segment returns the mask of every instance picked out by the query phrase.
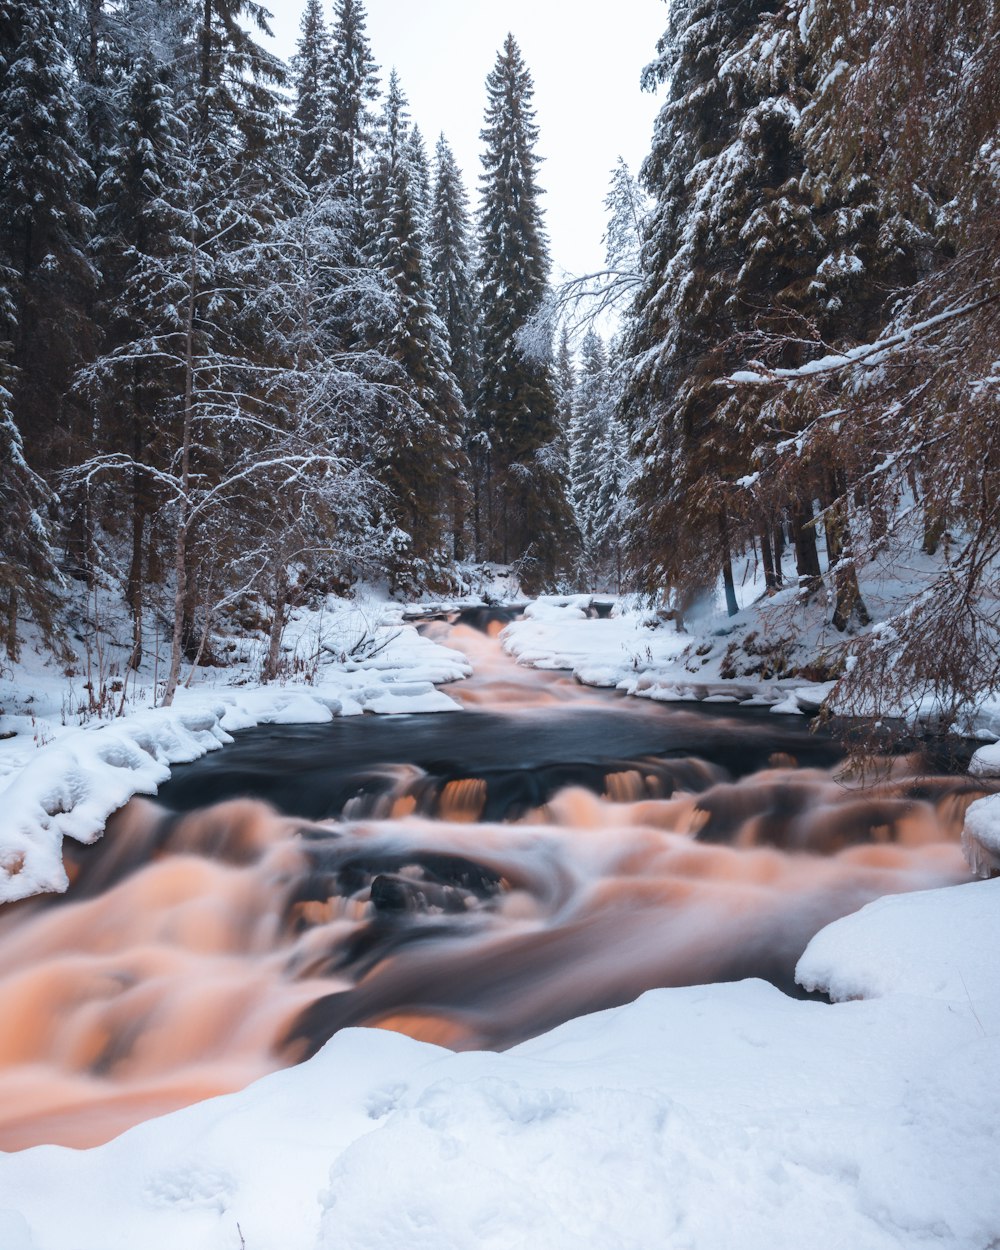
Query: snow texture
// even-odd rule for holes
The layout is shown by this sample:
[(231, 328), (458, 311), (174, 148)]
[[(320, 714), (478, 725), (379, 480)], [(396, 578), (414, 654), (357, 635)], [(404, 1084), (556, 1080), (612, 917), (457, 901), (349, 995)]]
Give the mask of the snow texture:
[(632, 1005), (577, 1020), (508, 1052), (456, 1054), (385, 1031), (350, 1030), (336, 1036), (314, 1060), (247, 1088), (141, 1125), (105, 1146), (85, 1151), (46, 1147), (0, 1157), (0, 1244), (8, 1250), (232, 1250), (327, 1250), (471, 1250), (689, 1247), (695, 1250), (840, 1250), (847, 1245), (872, 1250), (985, 1250), (1000, 1231), (1000, 1189), (995, 1182), (996, 1125), (1000, 1114), (1000, 967), (993, 956), (1000, 934), (1000, 881), (881, 900), (818, 934), (800, 961), (800, 979), (844, 1001), (833, 1006), (793, 1000), (761, 981), (650, 992)]

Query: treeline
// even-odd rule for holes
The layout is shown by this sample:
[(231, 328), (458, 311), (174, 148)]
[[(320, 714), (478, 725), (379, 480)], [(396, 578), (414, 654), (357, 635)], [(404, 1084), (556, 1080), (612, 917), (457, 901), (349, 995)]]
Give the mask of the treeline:
[(539, 201), (532, 80), (513, 37), (507, 40), (487, 81), (481, 204), (475, 218), (454, 157), (443, 135), (430, 157), (395, 73), (382, 84), (359, 0), (337, 0), (328, 16), (320, 0), (307, 0), (296, 54), (288, 67), (266, 51), (267, 12), (251, 0), (8, 0), (0, 6), (0, 594), (7, 654), (14, 659), (28, 617), (57, 639), (61, 586), (100, 577), (119, 582), (132, 612), (135, 666), (149, 647), (143, 626), (154, 608), (171, 639), (168, 702), (185, 656), (196, 656), (222, 613), (250, 593), (266, 602), (272, 626), (271, 668), (290, 606), (313, 588), (348, 586), (360, 576), (383, 577), (400, 593), (451, 587), (459, 559), (517, 562), (525, 586), (547, 585), (578, 556), (578, 532), (570, 500), (567, 402), (547, 353), (527, 350), (522, 338), (548, 290), (549, 258)]
[(947, 719), (979, 690), (1000, 687), (997, 617), (1000, 600), (1000, 8), (994, 0), (907, 0), (891, 5), (850, 0), (672, 0), (669, 23), (645, 82), (667, 88), (642, 180), (654, 199), (634, 280), (639, 290), (626, 323), (621, 411), (632, 432), (639, 470), (632, 487), (627, 557), (643, 589), (670, 593), (681, 610), (721, 579), (735, 614), (732, 556), (755, 547), (770, 591), (782, 585), (782, 553), (792, 543), (802, 597), (829, 596), (831, 623), (849, 633), (870, 618), (857, 570), (882, 564), (895, 582), (902, 615), (859, 652), (853, 680), (860, 708), (890, 707), (900, 692), (937, 699)]
[[(360, 0), (308, 1), (290, 67), (265, 51), (266, 11), (251, 0), (2, 0), (0, 7), (0, 591), (7, 654), (14, 658), (28, 617), (57, 639), (62, 589), (71, 579), (117, 581), (132, 611), (135, 665), (148, 649), (145, 621), (161, 618), (172, 642), (168, 698), (185, 655), (196, 656), (222, 613), (250, 596), (267, 604), (273, 671), (286, 614), (302, 595), (379, 576), (401, 593), (450, 589), (461, 561), (515, 563), (526, 590), (572, 584), (643, 590), (682, 612), (721, 583), (735, 613), (734, 556), (755, 550), (769, 593), (781, 589), (790, 548), (802, 600), (829, 604), (829, 622), (849, 638), (871, 615), (858, 571), (888, 568), (907, 612), (854, 657), (859, 705), (905, 689), (956, 710), (980, 688), (1000, 688), (1000, 361), (1000, 21), (998, 0), (905, 0), (894, 7), (847, 0), (676, 0), (645, 85), (666, 95), (640, 184), (619, 164), (608, 197), (607, 270), (551, 295), (530, 72), (510, 37), (487, 80), (480, 198), (474, 207), (444, 136), (430, 155), (395, 74), (380, 76)], [(594, 331), (559, 334), (553, 308), (580, 329), (582, 306), (620, 312), (623, 329), (609, 345)]]

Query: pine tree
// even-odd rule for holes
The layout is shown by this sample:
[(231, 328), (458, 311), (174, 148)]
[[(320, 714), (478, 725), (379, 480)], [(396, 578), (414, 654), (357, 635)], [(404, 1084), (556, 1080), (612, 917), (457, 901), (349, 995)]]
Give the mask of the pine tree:
[(445, 326), (453, 373), (460, 387), (467, 410), (474, 404), (479, 382), (479, 362), (476, 319), (477, 300), (467, 192), (451, 149), (442, 134), (436, 149), (436, 165), (429, 231), (428, 262), (432, 291), (437, 312)]
[(26, 1), (8, 4), (5, 40), (10, 50), (0, 86), (0, 263), (8, 271), (7, 294), (0, 339), (12, 343), (11, 403), (24, 438), (27, 457), (36, 467), (56, 462), (55, 441), (64, 439), (70, 426), (65, 397), (75, 370), (89, 343), (91, 328), (87, 312), (95, 277), (87, 252), (92, 217), (82, 201), (92, 171), (79, 153), (84, 146), (77, 128), (78, 113), (67, 74), (69, 63), (60, 8)]
[(300, 35), (292, 65), (295, 93), (294, 116), (296, 149), (294, 164), (295, 172), (302, 185), (313, 187), (334, 171), (324, 169), (322, 160), (317, 159), (324, 150), (325, 130), (332, 122), (331, 113), (332, 107), (330, 75), (332, 68), (332, 42), (324, 20), (322, 0), (308, 0), (301, 20)]
[(525, 562), (525, 584), (535, 586), (552, 582), (572, 542), (573, 526), (559, 463), (556, 403), (548, 361), (535, 358), (524, 351), (519, 337), (538, 312), (546, 295), (549, 261), (539, 201), (537, 141), (539, 132), (534, 120), (532, 80), (514, 38), (510, 34), (487, 81), (488, 104), (482, 136), (484, 143), (480, 228), (481, 350), (484, 367), (475, 417), (486, 447), (480, 467), (491, 559)]
[(334, 15), (332, 68), (331, 72), (332, 98), (329, 130), (330, 160), (335, 176), (341, 180), (345, 194), (353, 195), (357, 190), (357, 177), (365, 153), (371, 144), (375, 119), (372, 105), (378, 98), (378, 68), (371, 53), (364, 6), (360, 0), (336, 0)]
[(379, 140), (370, 177), (369, 216), (379, 227), (374, 254), (387, 280), (395, 308), (393, 322), (382, 342), (386, 353), (402, 370), (406, 403), (388, 414), (379, 447), (380, 476), (394, 500), (392, 507), (400, 533), (405, 535), (392, 576), (398, 585), (443, 585), (443, 567), (461, 551), (466, 512), (464, 443), (466, 410), (452, 371), (446, 329), (435, 311), (424, 247), (426, 227), (421, 146), (413, 143), (406, 97), (393, 70), (378, 132)]

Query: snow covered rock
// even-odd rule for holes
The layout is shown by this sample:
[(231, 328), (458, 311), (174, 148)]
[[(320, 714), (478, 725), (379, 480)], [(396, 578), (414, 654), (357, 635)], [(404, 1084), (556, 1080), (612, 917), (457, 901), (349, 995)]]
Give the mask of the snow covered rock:
[(969, 772), (974, 776), (989, 778), (1000, 778), (1000, 742), (994, 742), (980, 748), (975, 753), (969, 765)]
[(1000, 794), (977, 800), (967, 809), (962, 838), (964, 853), (974, 872), (983, 877), (1000, 875)]
[(884, 897), (828, 926), (815, 936), (800, 960), (795, 977), (808, 990), (824, 990), (835, 1002), (905, 995), (954, 1003), (967, 1013), (975, 1002), (1000, 1025), (1000, 966), (995, 955), (1000, 946), (1000, 882), (980, 882), (944, 889)]

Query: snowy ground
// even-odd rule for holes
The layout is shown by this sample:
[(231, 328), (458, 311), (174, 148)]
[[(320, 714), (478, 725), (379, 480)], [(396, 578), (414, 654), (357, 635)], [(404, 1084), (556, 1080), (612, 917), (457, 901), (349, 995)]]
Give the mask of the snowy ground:
[[(594, 621), (592, 605), (599, 595), (546, 596), (527, 606), (525, 619), (509, 625), (502, 634), (503, 647), (522, 664), (543, 669), (570, 669), (583, 684), (620, 689), (633, 696), (664, 702), (693, 701), (770, 707), (776, 713), (813, 716), (835, 689), (836, 680), (812, 680), (810, 670), (819, 676), (847, 640), (828, 625), (825, 604), (802, 606), (792, 586), (771, 598), (748, 601), (732, 619), (719, 610), (702, 612), (682, 633), (646, 606), (628, 598), (615, 600), (611, 618)], [(972, 728), (985, 741), (996, 743), (1000, 726), (1000, 704), (987, 700), (974, 713)], [(774, 675), (777, 648), (794, 663), (799, 675), (786, 678)], [(1000, 746), (992, 766), (1000, 776)], [(980, 772), (988, 771), (985, 754)]]
[[(0, 903), (67, 886), (61, 850), (63, 836), (89, 843), (101, 835), (108, 816), (135, 794), (154, 794), (174, 764), (189, 762), (232, 741), (231, 732), (262, 724), (327, 722), (335, 716), (455, 711), (458, 705), (436, 686), (469, 676), (470, 666), (460, 653), (427, 640), (400, 620), (401, 611), (382, 602), (360, 604), (330, 600), (319, 608), (297, 612), (284, 638), (290, 675), (268, 686), (259, 685), (260, 642), (242, 643), (245, 653), (226, 668), (199, 670), (191, 687), (180, 689), (172, 709), (153, 707), (155, 676), (150, 660), (125, 693), (124, 716), (111, 719), (86, 712), (81, 682), (86, 679), (85, 659), (79, 658), (69, 678), (59, 664), (28, 646), (21, 662), (0, 684), (0, 736), (0, 784)], [(125, 669), (122, 657), (102, 661), (108, 682), (121, 681)]]
[(340, 1034), (310, 1063), (263, 1079), (246, 1090), (142, 1125), (103, 1147), (80, 1152), (50, 1146), (0, 1158), (0, 1245), (5, 1250), (404, 1250), (608, 1249), (761, 1250), (988, 1250), (1000, 1236), (1000, 1191), (995, 1178), (1000, 1099), (1000, 881), (884, 899), (819, 933), (799, 964), (802, 984), (828, 989), (839, 1005), (793, 1001), (762, 982), (655, 991), (626, 1007), (577, 1020), (504, 1054), (455, 1054), (387, 1032), (353, 1030)]

